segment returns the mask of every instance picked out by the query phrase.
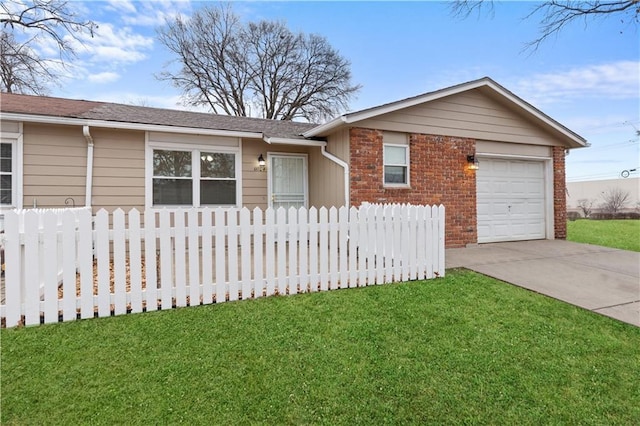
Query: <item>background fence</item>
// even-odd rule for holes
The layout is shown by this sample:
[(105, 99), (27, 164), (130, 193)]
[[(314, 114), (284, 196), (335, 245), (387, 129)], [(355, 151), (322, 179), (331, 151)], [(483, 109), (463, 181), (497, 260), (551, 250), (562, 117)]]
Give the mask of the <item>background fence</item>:
[(292, 294), (371, 285), (444, 276), (444, 206), (367, 205), (359, 208), (283, 209), (209, 209), (149, 210), (142, 215), (134, 209), (127, 213), (117, 209), (111, 216), (103, 209), (92, 218), (90, 210), (34, 211), (6, 212), (4, 241), (6, 264), (1, 315), (7, 327), (54, 322), (246, 299), (279, 294)]

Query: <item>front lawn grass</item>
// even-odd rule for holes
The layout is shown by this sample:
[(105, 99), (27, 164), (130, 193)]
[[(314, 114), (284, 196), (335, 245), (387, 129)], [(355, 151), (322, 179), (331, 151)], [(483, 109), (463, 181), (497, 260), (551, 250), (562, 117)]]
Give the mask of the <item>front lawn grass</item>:
[(640, 252), (640, 220), (593, 220), (582, 219), (574, 221), (569, 221), (567, 231), (567, 239), (572, 241)]
[(2, 424), (9, 424), (307, 424), (635, 424), (640, 417), (640, 329), (471, 272), (456, 270), (437, 280), (255, 300), (1, 331)]

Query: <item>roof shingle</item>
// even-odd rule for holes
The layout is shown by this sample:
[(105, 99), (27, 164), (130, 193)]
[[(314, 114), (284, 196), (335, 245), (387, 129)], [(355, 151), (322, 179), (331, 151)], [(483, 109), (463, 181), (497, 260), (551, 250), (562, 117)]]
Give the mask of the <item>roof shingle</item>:
[(205, 113), (110, 103), (17, 94), (1, 93), (0, 98), (0, 111), (4, 113), (17, 113), (70, 118), (97, 120), (141, 124), (171, 126), (189, 128), (261, 133), (268, 137), (305, 139), (300, 135), (306, 131), (317, 126), (317, 124), (243, 117), (229, 116)]

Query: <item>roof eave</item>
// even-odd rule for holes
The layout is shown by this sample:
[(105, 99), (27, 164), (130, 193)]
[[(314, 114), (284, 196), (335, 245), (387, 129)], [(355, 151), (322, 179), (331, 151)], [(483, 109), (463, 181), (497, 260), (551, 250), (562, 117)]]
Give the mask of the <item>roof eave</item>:
[(174, 133), (234, 137), (262, 139), (263, 133), (218, 129), (212, 129), (151, 124), (110, 121), (106, 120), (97, 120), (82, 118), (60, 117), (18, 113), (2, 112), (0, 116), (2, 120), (6, 120), (27, 122), (48, 124), (71, 125), (87, 125), (93, 127), (145, 131), (150, 131)]
[(270, 137), (264, 136), (263, 140), (269, 144), (283, 144), (287, 145), (310, 146), (326, 146), (327, 143), (324, 141), (305, 139), (288, 138), (276, 137)]

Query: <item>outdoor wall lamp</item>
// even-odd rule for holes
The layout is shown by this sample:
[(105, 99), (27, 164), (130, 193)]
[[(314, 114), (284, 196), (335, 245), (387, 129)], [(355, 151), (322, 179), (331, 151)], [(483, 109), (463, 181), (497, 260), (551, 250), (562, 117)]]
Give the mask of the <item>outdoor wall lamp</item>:
[(258, 158), (258, 162), (259, 166), (265, 166), (266, 164), (265, 160), (262, 154), (260, 154)]
[(479, 162), (475, 155), (469, 155), (467, 156), (468, 168), (471, 170), (478, 170), (479, 168)]

